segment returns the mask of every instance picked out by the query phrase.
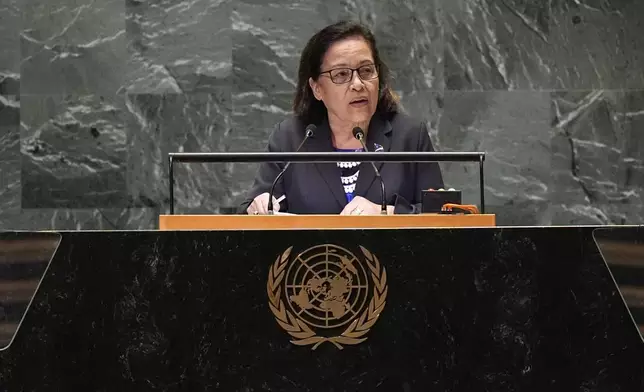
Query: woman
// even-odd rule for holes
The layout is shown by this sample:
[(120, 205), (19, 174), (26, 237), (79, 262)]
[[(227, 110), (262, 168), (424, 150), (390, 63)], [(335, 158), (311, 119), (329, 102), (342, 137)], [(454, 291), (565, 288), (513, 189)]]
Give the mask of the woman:
[[(294, 102), (294, 115), (278, 124), (268, 140), (268, 152), (294, 152), (304, 139), (306, 127), (310, 124), (317, 126), (314, 135), (305, 142), (300, 151), (319, 152), (348, 151), (362, 151), (362, 145), (352, 134), (356, 125), (366, 132), (366, 149), (373, 151), (434, 151), (425, 123), (398, 112), (397, 98), (388, 85), (388, 69), (379, 56), (374, 36), (366, 27), (354, 22), (340, 22), (322, 29), (309, 40), (300, 58), (297, 90)], [(293, 163), (275, 188), (272, 210), (299, 214), (381, 214), (381, 188), (370, 163), (350, 162), (327, 163)], [(421, 190), (444, 187), (438, 163), (376, 163), (386, 186), (387, 214), (420, 213)], [(284, 163), (265, 163), (260, 166), (253, 186), (242, 206), (242, 212), (250, 214), (266, 214), (271, 184), (283, 167)]]

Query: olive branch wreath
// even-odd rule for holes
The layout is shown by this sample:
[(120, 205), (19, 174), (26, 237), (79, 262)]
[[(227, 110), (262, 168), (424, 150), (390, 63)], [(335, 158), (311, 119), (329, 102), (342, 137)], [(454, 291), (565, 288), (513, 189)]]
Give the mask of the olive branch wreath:
[(279, 256), (270, 268), (267, 284), (267, 290), (270, 308), (273, 313), (278, 324), (293, 337), (292, 343), (300, 346), (313, 345), (313, 351), (324, 342), (329, 342), (333, 344), (339, 349), (343, 349), (343, 345), (355, 345), (363, 342), (368, 338), (364, 337), (375, 323), (385, 306), (388, 288), (386, 270), (381, 265), (376, 256), (362, 246), (359, 247), (364, 255), (371, 273), (371, 277), (374, 284), (373, 294), (368, 307), (358, 318), (354, 319), (346, 329), (339, 336), (327, 337), (317, 336), (315, 332), (304, 322), (288, 311), (280, 295), (286, 267), (293, 247), (291, 246)]

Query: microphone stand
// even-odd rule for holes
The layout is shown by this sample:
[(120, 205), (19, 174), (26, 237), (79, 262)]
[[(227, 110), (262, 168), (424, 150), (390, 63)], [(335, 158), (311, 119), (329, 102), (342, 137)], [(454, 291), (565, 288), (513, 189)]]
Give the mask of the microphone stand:
[[(381, 192), (381, 215), (387, 215), (386, 193), (385, 189), (385, 185), (383, 180), (378, 169), (373, 161), (370, 161), (376, 176), (380, 182)], [(364, 133), (361, 128), (355, 127), (353, 130), (353, 134), (356, 139), (359, 140), (365, 152), (369, 152), (364, 141)]]
[[(275, 187), (278, 182), (286, 172), (291, 163), (289, 160), (280, 172), (276, 177), (271, 186), (267, 207), (268, 215), (274, 215), (273, 206), (273, 198)], [(296, 150), (298, 153), (308, 139), (313, 136), (316, 125), (310, 124), (306, 129), (305, 137), (304, 138)]]

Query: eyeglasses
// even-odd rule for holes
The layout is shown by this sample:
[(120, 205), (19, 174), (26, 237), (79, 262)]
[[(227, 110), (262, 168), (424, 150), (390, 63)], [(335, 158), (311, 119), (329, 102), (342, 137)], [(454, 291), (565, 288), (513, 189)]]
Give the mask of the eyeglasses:
[(339, 68), (327, 71), (321, 72), (319, 75), (328, 74), (333, 83), (338, 84), (344, 84), (349, 82), (353, 79), (353, 75), (354, 71), (357, 71), (360, 78), (363, 81), (376, 79), (378, 76), (378, 70), (375, 64), (368, 64), (362, 66), (358, 68)]

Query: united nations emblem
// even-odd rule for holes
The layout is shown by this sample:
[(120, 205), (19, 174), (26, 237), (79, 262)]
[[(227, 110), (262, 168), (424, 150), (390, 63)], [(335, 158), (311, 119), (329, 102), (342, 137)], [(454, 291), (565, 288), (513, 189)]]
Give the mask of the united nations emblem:
[(387, 293), (387, 275), (376, 256), (360, 245), (362, 260), (345, 248), (330, 243), (312, 247), (291, 258), (292, 246), (285, 250), (275, 261), (270, 269), (267, 284), (269, 304), (278, 324), (293, 337), (292, 343), (301, 346), (312, 345), (313, 350), (325, 342), (330, 342), (340, 349), (345, 345), (354, 345), (366, 341), (365, 336), (376, 322), (385, 305)]

